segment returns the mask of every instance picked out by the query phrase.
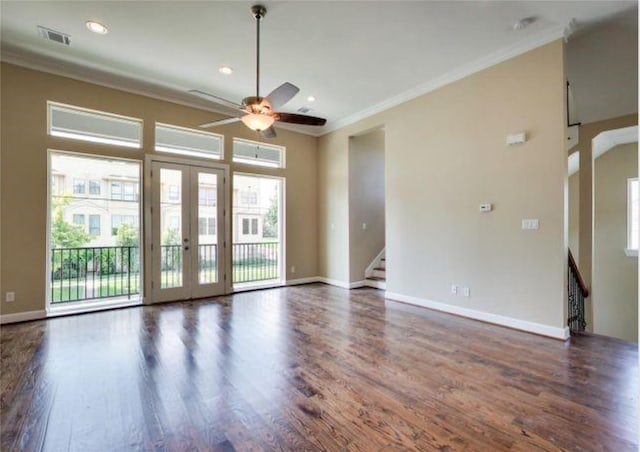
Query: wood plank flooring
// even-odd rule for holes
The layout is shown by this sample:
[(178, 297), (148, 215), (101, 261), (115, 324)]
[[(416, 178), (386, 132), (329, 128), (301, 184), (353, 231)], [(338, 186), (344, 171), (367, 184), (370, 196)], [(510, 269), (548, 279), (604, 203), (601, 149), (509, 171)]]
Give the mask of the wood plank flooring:
[(638, 345), (596, 336), (579, 336), (566, 343), (384, 300), (380, 291), (367, 289), (349, 291), (319, 284), (243, 293), (209, 300), (132, 308), (4, 326), (1, 331), (2, 374), (0, 378), (1, 450), (94, 451), (160, 450), (267, 451), (282, 450), (379, 451), (422, 450), (630, 450), (638, 450)]

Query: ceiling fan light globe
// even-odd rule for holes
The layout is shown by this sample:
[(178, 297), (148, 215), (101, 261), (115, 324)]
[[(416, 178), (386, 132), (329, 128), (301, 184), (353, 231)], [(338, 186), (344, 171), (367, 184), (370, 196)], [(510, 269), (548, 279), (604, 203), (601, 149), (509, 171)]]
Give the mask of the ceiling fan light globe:
[(251, 113), (246, 115), (241, 118), (242, 122), (249, 128), (255, 131), (263, 131), (269, 128), (275, 121), (274, 117), (262, 114)]

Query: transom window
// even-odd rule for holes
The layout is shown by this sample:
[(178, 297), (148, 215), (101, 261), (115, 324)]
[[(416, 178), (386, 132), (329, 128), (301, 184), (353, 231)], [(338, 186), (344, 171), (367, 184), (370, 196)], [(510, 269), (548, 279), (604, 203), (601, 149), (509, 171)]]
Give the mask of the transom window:
[(233, 140), (233, 161), (237, 163), (241, 163), (253, 165), (281, 168), (285, 168), (285, 147), (235, 138)]
[(48, 102), (48, 132), (50, 136), (60, 137), (106, 144), (137, 148), (142, 148), (142, 120), (126, 117), (104, 112), (50, 102)]
[(155, 149), (156, 151), (214, 159), (222, 159), (223, 141), (223, 136), (218, 134), (164, 124), (156, 123), (155, 128)]

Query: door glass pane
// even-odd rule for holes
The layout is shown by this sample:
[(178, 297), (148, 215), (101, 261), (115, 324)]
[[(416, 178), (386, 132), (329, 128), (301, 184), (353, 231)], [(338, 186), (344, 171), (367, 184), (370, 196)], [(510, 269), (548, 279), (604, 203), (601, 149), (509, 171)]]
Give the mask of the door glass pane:
[(182, 171), (163, 168), (160, 172), (160, 211), (161, 255), (161, 288), (181, 287), (183, 283), (182, 240), (183, 235), (181, 190), (182, 186)]
[(202, 284), (214, 283), (218, 282), (217, 223), (217, 175), (206, 173), (198, 173), (198, 180), (198, 261), (199, 283)]

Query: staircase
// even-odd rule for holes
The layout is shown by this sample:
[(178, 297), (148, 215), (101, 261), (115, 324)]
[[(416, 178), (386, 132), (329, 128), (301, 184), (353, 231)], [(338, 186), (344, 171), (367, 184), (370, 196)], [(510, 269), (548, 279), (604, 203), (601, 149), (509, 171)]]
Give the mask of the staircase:
[(386, 289), (386, 261), (384, 249), (380, 254), (372, 263), (365, 272), (365, 286), (370, 287), (381, 289)]

